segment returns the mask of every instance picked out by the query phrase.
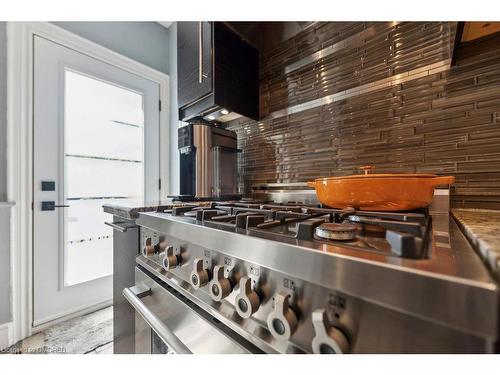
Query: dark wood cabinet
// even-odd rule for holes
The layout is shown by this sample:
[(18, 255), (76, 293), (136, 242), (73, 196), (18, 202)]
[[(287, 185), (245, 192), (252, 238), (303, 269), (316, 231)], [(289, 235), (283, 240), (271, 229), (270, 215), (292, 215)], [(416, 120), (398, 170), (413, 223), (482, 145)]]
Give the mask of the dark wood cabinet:
[(178, 107), (183, 107), (211, 93), (213, 88), (212, 83), (212, 35), (211, 24), (208, 22), (180, 22), (178, 26)]
[(259, 115), (258, 80), (258, 51), (243, 40), (222, 22), (179, 22), (177, 39), (178, 45), (178, 106), (180, 119), (186, 121), (194, 117), (214, 114), (223, 109), (243, 115), (257, 120)]

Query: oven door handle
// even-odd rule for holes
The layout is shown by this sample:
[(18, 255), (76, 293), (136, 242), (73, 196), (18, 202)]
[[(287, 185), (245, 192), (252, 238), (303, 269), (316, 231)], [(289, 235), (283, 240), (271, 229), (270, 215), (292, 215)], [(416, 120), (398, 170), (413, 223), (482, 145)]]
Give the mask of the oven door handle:
[(124, 288), (122, 293), (125, 298), (131, 305), (134, 309), (146, 322), (161, 339), (177, 354), (193, 354), (187, 347), (156, 315), (151, 312), (131, 288)]
[(104, 224), (109, 226), (116, 230), (117, 230), (122, 233), (128, 232), (126, 231), (129, 229), (138, 228), (138, 226), (134, 224), (128, 223), (124, 221), (122, 222), (104, 222)]

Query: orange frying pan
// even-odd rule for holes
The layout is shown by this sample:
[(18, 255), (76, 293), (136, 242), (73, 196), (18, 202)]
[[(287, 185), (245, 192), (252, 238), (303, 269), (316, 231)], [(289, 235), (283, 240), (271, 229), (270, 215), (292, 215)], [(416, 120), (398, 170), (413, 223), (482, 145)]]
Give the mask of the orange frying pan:
[(371, 166), (363, 166), (364, 174), (336, 177), (319, 178), (313, 181), (308, 182), (309, 186), (314, 187), (319, 200), (323, 205), (333, 208), (342, 208), (351, 207), (361, 210), (388, 211), (396, 211), (411, 210), (428, 206), (432, 202), (435, 186), (453, 184), (456, 179), (452, 176), (439, 176), (431, 174), (370, 174), (369, 172), (375, 168)]

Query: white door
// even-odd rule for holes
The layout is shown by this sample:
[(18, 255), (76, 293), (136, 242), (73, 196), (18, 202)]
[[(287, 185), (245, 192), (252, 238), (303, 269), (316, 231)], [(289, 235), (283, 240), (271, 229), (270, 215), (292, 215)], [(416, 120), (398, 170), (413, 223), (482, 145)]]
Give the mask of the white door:
[(102, 211), (102, 205), (109, 202), (124, 203), (143, 200), (159, 201), (159, 84), (40, 37), (34, 37), (34, 67), (33, 192), (34, 200), (33, 285), (34, 289), (33, 306), (34, 326), (110, 301), (112, 297), (112, 229), (103, 223), (109, 218)]

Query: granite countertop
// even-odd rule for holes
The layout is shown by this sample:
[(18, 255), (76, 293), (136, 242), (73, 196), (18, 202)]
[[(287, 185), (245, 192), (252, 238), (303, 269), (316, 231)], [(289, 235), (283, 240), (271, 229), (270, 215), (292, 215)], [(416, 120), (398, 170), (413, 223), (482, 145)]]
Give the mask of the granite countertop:
[(452, 209), (452, 213), (465, 234), (475, 248), (491, 269), (494, 275), (500, 278), (500, 210), (474, 209)]
[(133, 202), (126, 202), (119, 204), (118, 203), (112, 204), (104, 204), (103, 207), (104, 212), (127, 219), (134, 219), (138, 217), (140, 212), (160, 212), (171, 208), (176, 205), (171, 200), (167, 200), (160, 202), (146, 202), (138, 200)]
[(176, 207), (190, 205), (205, 205), (210, 202), (182, 202), (174, 201), (170, 199), (159, 202), (145, 202), (140, 200), (134, 201), (127, 201), (119, 204), (115, 203), (103, 204), (103, 208), (104, 212), (123, 218), (132, 220), (138, 218), (140, 212), (161, 212)]

